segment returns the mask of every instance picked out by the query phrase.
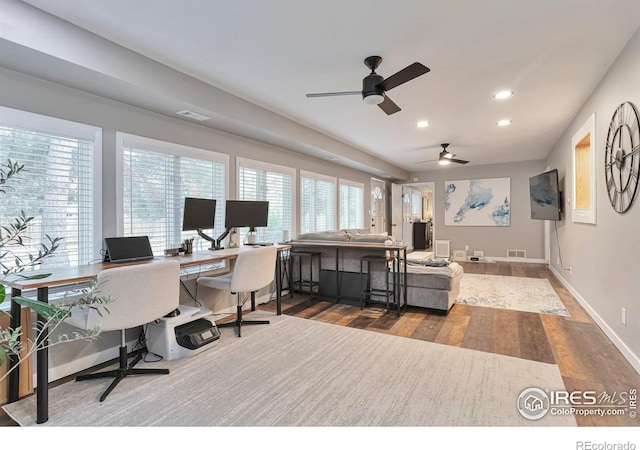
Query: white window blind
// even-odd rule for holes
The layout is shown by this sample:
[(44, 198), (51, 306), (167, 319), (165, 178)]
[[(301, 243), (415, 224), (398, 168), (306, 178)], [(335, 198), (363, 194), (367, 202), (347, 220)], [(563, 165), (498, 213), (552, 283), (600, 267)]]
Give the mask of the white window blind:
[(9, 160), (24, 165), (24, 169), (7, 184), (13, 187), (0, 194), (0, 220), (2, 225), (8, 225), (22, 211), (29, 217), (34, 217), (23, 236), (24, 246), (4, 247), (11, 252), (1, 259), (5, 271), (15, 266), (15, 256), (28, 264), (30, 254), (36, 256), (41, 244), (48, 244), (47, 235), (53, 238), (63, 238), (57, 250), (43, 262), (42, 267), (61, 267), (85, 264), (98, 257), (97, 250), (100, 239), (101, 178), (95, 164), (101, 161), (101, 133), (99, 128), (73, 122), (0, 107), (0, 161), (5, 162)]
[[(257, 242), (281, 242), (284, 230), (288, 230), (291, 235), (294, 229), (294, 197), (295, 190), (294, 185), (295, 169), (250, 160), (238, 157), (237, 161), (238, 171), (238, 200), (269, 201), (268, 227), (257, 228), (256, 238)], [(249, 228), (240, 230), (240, 238), (243, 242)]]
[(411, 194), (411, 212), (413, 216), (422, 216), (422, 196), (420, 192), (412, 189)]
[[(182, 231), (182, 222), (185, 197), (205, 198), (217, 200), (214, 230), (202, 230), (215, 240), (224, 230), (224, 201), (226, 197), (227, 175), (227, 157), (218, 153), (122, 134), (121, 149), (122, 155), (122, 223), (124, 236), (149, 236), (154, 254), (162, 254), (164, 249), (179, 247), (184, 240), (197, 234), (193, 231)], [(198, 238), (194, 250), (207, 249), (210, 243)]]
[(344, 180), (339, 180), (340, 196), (340, 229), (347, 229), (364, 228), (364, 185), (360, 183)]
[(314, 232), (333, 230), (336, 228), (336, 179), (332, 177), (301, 171), (301, 207), (300, 211), (301, 219), (301, 233)]

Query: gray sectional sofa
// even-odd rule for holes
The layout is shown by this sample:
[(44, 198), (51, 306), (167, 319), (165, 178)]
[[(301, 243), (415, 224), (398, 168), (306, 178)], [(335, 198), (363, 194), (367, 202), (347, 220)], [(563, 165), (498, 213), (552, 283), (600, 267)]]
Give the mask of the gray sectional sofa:
[[(338, 253), (335, 248), (313, 246), (305, 247), (304, 243), (323, 242), (328, 244), (332, 242), (341, 243), (383, 243), (390, 238), (385, 234), (371, 234), (367, 229), (357, 229), (301, 234), (293, 241), (294, 251), (311, 251), (321, 253), (321, 267), (317, 267), (317, 258), (314, 262), (313, 278), (320, 281), (319, 295), (336, 296), (336, 270), (340, 273), (341, 279), (340, 287), (341, 297), (357, 300), (360, 296), (360, 286), (363, 281), (360, 277), (360, 257), (374, 253), (372, 250), (364, 248), (340, 248)], [(407, 257), (407, 305), (431, 309), (435, 312), (446, 314), (454, 304), (460, 292), (460, 281), (464, 274), (462, 267), (453, 261), (445, 267), (431, 267), (422, 265), (427, 263), (409, 253)], [(302, 262), (302, 277), (308, 280), (309, 268), (308, 258), (295, 258), (292, 274), (294, 281), (299, 278), (299, 261)], [(383, 289), (385, 284), (383, 267), (372, 267), (371, 283), (373, 288)]]

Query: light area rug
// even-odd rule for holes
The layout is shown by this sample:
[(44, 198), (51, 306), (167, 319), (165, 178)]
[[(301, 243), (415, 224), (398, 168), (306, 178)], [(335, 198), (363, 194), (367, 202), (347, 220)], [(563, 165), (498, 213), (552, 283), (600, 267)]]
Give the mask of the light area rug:
[(570, 317), (569, 313), (547, 279), (464, 273), (461, 280), (459, 297), (456, 303), (471, 305), (538, 313)]
[[(190, 358), (146, 365), (170, 367), (170, 375), (126, 378), (102, 404), (97, 399), (109, 381), (99, 380), (66, 383), (50, 390), (50, 420), (41, 426), (252, 426), (331, 426), (348, 427), (373, 426), (576, 426), (574, 416), (547, 416), (537, 421), (529, 421), (520, 416), (516, 408), (517, 398), (523, 389), (533, 386), (545, 389), (565, 389), (557, 366), (324, 323), (311, 320), (270, 314), (271, 325), (247, 327), (242, 338), (234, 338), (226, 328), (219, 345)], [(5, 411), (21, 425), (35, 425), (36, 399), (32, 396), (4, 407)], [(256, 311), (251, 316), (268, 314)]]

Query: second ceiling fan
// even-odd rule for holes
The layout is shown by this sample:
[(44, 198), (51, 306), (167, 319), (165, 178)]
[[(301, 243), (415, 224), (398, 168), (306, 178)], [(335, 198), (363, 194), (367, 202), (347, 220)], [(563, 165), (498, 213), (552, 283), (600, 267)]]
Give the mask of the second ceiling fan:
[(385, 79), (374, 71), (382, 63), (382, 58), (378, 56), (370, 56), (365, 59), (364, 63), (372, 72), (362, 80), (363, 87), (361, 91), (330, 92), (306, 94), (307, 98), (349, 95), (362, 95), (364, 102), (368, 104), (376, 104), (388, 115), (394, 114), (402, 109), (390, 99), (385, 93), (394, 88), (430, 71), (430, 69), (420, 63), (415, 62)]
[(441, 146), (443, 150), (440, 152), (437, 160), (419, 161), (415, 163), (421, 163), (437, 161), (441, 165), (447, 165), (451, 163), (467, 164), (469, 161), (459, 159), (455, 159), (456, 155), (449, 152), (446, 148), (451, 144), (447, 143), (443, 143)]

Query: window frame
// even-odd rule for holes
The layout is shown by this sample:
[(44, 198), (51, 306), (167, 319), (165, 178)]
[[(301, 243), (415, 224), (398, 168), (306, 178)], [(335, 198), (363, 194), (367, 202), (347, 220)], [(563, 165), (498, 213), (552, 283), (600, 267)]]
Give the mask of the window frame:
[(300, 195), (299, 222), (300, 226), (300, 233), (315, 232), (318, 230), (302, 231), (303, 221), (302, 217), (303, 213), (302, 202), (304, 197), (303, 186), (303, 178), (311, 179), (317, 181), (322, 181), (334, 184), (333, 207), (333, 227), (326, 230), (320, 230), (323, 231), (328, 231), (337, 230), (339, 219), (339, 199), (338, 178), (331, 176), (312, 172), (303, 170), (300, 170), (299, 182), (301, 187), (299, 189)]
[(249, 169), (259, 170), (287, 175), (291, 176), (292, 182), (292, 209), (291, 213), (292, 221), (291, 229), (288, 230), (290, 235), (294, 235), (297, 225), (296, 203), (297, 199), (296, 179), (297, 169), (291, 167), (279, 165), (242, 157), (236, 157), (236, 199), (241, 201), (240, 194), (240, 173), (241, 167), (245, 167)]
[(338, 222), (339, 229), (354, 228), (345, 226), (341, 223), (342, 217), (342, 204), (341, 187), (346, 186), (356, 188), (361, 190), (361, 197), (360, 199), (362, 206), (361, 212), (362, 222), (361, 226), (355, 228), (365, 229), (365, 211), (364, 188), (366, 186), (362, 183), (346, 179), (338, 178), (338, 187), (337, 191), (338, 201)]
[[(141, 136), (118, 131), (116, 133), (116, 230), (117, 236), (124, 236), (124, 147), (139, 146), (141, 150), (150, 151), (170, 155), (210, 161), (224, 164), (224, 170), (225, 178), (224, 187), (225, 191), (224, 195), (226, 200), (229, 196), (229, 155), (211, 150), (203, 149)], [(222, 202), (217, 202), (216, 208), (219, 209)], [(211, 236), (214, 240), (219, 236)]]
[(102, 249), (102, 221), (103, 215), (102, 210), (103, 206), (102, 197), (102, 174), (103, 170), (102, 157), (102, 128), (92, 125), (6, 107), (0, 105), (0, 122), (5, 126), (62, 135), (63, 136), (85, 139), (93, 141), (92, 166), (92, 217), (93, 221), (91, 229), (91, 245), (89, 249), (92, 255), (90, 262), (100, 256)]

